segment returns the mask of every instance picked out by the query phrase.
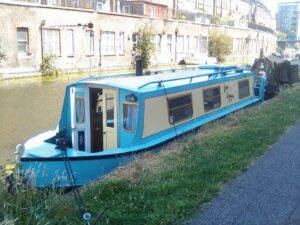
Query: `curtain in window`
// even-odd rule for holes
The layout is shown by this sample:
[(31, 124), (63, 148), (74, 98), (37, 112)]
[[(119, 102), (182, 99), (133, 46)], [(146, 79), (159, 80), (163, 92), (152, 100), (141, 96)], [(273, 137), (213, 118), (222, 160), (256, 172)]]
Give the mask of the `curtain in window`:
[(75, 101), (76, 117), (76, 123), (84, 123), (85, 119), (85, 109), (84, 98), (80, 97), (76, 97)]
[(135, 132), (137, 125), (137, 105), (133, 105), (125, 104), (123, 110), (123, 125), (126, 130), (130, 131)]

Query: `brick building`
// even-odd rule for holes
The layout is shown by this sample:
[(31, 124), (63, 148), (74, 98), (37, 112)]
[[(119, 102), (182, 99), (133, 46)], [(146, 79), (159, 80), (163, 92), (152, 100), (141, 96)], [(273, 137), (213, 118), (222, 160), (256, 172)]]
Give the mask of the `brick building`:
[[(133, 48), (137, 43), (136, 31), (144, 25), (151, 26), (155, 34), (154, 39), (156, 46), (156, 52), (152, 59), (152, 65), (177, 63), (182, 59), (188, 58), (199, 63), (206, 63), (208, 52), (208, 39), (209, 29), (219, 29), (232, 36), (234, 44), (231, 59), (245, 57), (251, 59), (257, 57), (261, 47), (268, 53), (274, 52), (276, 48), (276, 36), (271, 29), (263, 29), (263, 26), (253, 29), (246, 27), (218, 25), (174, 19), (170, 15), (169, 5), (165, 5), (158, 1), (156, 2), (141, 1), (143, 10), (139, 16), (123, 11), (127, 3), (115, 1), (115, 5), (108, 0), (101, 6), (97, 5), (98, 1), (91, 1), (88, 5), (94, 5), (92, 9), (78, 7), (83, 4), (82, 0), (77, 2), (76, 7), (57, 6), (57, 4), (71, 4), (67, 1), (60, 0), (48, 0), (47, 5), (43, 2), (0, 1), (0, 48), (6, 53), (6, 59), (0, 61), (0, 78), (13, 74), (38, 71), (43, 56), (53, 54), (57, 56), (57, 66), (62, 69), (75, 70), (84, 70), (89, 68), (90, 62), (93, 69), (108, 68), (128, 68), (131, 64)], [(115, 9), (115, 12), (105, 12), (104, 8)], [(92, 29), (88, 28), (88, 23), (94, 24)], [(120, 9), (120, 13), (116, 7), (117, 4)]]

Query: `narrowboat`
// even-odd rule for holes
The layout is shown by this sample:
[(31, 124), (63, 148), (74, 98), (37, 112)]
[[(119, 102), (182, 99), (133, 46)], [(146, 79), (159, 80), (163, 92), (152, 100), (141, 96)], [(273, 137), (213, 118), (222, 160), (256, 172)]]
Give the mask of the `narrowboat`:
[(253, 73), (247, 70), (229, 66), (201, 66), (188, 69), (167, 71), (145, 76), (107, 77), (86, 77), (67, 86), (60, 120), (56, 129), (43, 133), (32, 138), (25, 143), (17, 146), (17, 151), (19, 155), (19, 169), (26, 182), (37, 187), (63, 187), (84, 185), (108, 173), (118, 166), (126, 163), (140, 153), (154, 149), (161, 144), (170, 140), (179, 135), (196, 128), (208, 122), (224, 116), (232, 112), (263, 100), (264, 81), (261, 77), (257, 79)]

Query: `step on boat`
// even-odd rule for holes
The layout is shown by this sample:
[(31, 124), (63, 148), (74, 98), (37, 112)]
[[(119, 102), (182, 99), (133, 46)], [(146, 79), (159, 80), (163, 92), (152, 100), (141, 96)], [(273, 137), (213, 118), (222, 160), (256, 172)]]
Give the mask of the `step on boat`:
[(37, 187), (63, 187), (84, 185), (108, 173), (117, 167), (126, 163), (134, 158), (139, 153), (152, 150), (157, 146), (172, 139), (177, 136), (230, 113), (263, 100), (264, 96), (264, 78), (256, 78), (251, 71), (230, 66), (201, 66), (188, 69), (165, 71), (146, 76), (106, 77), (88, 77), (67, 85), (61, 116), (56, 130), (52, 130), (33, 137), (25, 143), (17, 146), (19, 157), (19, 169), (26, 182)]

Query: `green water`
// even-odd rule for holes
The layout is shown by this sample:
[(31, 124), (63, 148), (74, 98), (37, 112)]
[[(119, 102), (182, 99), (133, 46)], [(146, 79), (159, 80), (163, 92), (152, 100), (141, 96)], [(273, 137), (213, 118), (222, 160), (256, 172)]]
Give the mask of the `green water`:
[[(14, 154), (16, 145), (20, 143), (23, 143), (30, 138), (42, 132), (55, 129), (57, 125), (60, 116), (64, 95), (66, 85), (75, 80), (83, 76), (82, 74), (78, 75), (67, 75), (49, 79), (41, 78), (19, 79), (13, 80), (0, 80), (0, 162), (15, 158)], [(127, 70), (119, 70), (115, 71), (97, 71), (97, 75), (108, 75), (132, 72)], [(183, 68), (180, 66), (174, 66), (170, 67), (166, 66), (161, 68), (149, 68), (152, 69), (160, 69)]]
[(5, 81), (0, 81), (0, 158), (0, 162), (9, 159), (14, 159), (15, 146), (20, 143), (23, 143), (30, 138), (44, 131), (55, 129), (60, 116), (66, 84), (67, 85), (71, 80), (78, 79), (74, 77), (70, 78), (65, 77), (56, 80), (34, 79), (24, 79)]

